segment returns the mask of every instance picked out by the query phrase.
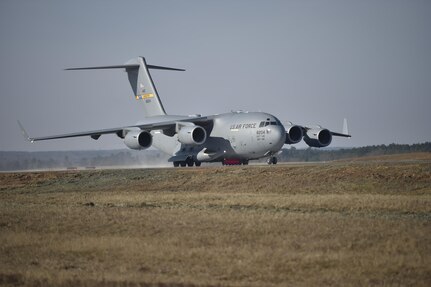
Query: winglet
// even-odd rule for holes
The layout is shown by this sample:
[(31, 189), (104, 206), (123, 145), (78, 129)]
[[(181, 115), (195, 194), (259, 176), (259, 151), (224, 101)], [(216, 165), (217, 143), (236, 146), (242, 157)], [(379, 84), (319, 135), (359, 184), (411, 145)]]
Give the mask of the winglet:
[(343, 125), (342, 133), (345, 134), (349, 134), (348, 129), (347, 120), (348, 119), (344, 118)]
[(22, 133), (26, 140), (32, 143), (34, 142), (34, 139), (30, 137), (19, 120), (17, 120), (17, 122), (20, 128)]
[(331, 134), (334, 136), (345, 137), (350, 138), (351, 136), (348, 132), (347, 120), (345, 117), (343, 123), (343, 128), (342, 133), (332, 132), (331, 130)]

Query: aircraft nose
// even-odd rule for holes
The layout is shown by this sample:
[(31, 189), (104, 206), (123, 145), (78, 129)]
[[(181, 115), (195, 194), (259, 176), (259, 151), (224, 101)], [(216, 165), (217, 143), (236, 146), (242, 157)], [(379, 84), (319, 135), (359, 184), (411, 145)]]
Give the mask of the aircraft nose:
[(281, 125), (272, 129), (271, 135), (273, 148), (271, 149), (273, 152), (277, 152), (281, 149), (284, 144), (286, 135), (284, 128), (282, 125)]

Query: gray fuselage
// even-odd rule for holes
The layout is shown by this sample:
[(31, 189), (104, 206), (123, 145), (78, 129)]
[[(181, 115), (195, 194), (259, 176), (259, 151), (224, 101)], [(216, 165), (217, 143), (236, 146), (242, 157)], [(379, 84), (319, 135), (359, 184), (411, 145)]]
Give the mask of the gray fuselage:
[[(220, 161), (227, 158), (242, 159), (255, 159), (276, 154), (281, 149), (285, 142), (286, 133), (284, 127), (276, 117), (267, 113), (257, 112), (232, 112), (213, 116), (212, 125), (205, 127), (208, 136), (206, 141), (201, 145), (186, 145), (179, 143), (177, 134), (171, 135), (164, 134), (162, 130), (155, 130), (151, 131), (153, 138), (153, 146), (162, 151), (172, 156), (184, 157), (188, 156), (199, 157), (199, 161)], [(189, 118), (185, 116), (177, 116), (167, 115), (154, 118), (151, 120), (183, 120)]]

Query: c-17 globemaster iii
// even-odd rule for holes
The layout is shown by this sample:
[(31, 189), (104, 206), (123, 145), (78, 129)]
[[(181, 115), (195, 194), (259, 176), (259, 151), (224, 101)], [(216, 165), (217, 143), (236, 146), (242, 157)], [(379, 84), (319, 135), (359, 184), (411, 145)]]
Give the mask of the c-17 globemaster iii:
[(257, 159), (266, 157), (269, 164), (277, 164), (277, 156), (284, 144), (295, 144), (303, 140), (311, 147), (327, 147), (331, 142), (333, 136), (350, 137), (347, 131), (347, 122), (344, 122), (343, 133), (337, 133), (321, 127), (308, 127), (290, 123), (283, 125), (278, 118), (270, 114), (261, 112), (244, 112), (240, 111), (206, 116), (197, 115), (189, 116), (167, 115), (161, 101), (148, 69), (184, 71), (180, 69), (149, 65), (143, 56), (130, 60), (123, 65), (65, 69), (69, 70), (114, 69), (125, 69), (136, 100), (143, 101), (144, 119), (133, 125), (122, 127), (41, 137), (29, 137), (22, 125), (18, 122), (25, 137), (31, 142), (74, 137), (89, 136), (96, 140), (101, 136), (107, 134), (115, 134), (122, 139), (127, 147), (131, 149), (142, 150), (152, 146), (171, 156), (169, 160), (175, 167), (182, 166), (200, 166), (202, 162), (221, 162), (225, 164), (248, 164), (249, 160)]

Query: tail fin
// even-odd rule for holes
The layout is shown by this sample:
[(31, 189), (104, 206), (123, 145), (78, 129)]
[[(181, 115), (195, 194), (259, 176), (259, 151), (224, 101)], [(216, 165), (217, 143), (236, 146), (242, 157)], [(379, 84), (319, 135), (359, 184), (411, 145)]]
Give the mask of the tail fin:
[(144, 115), (148, 117), (160, 115), (167, 115), (162, 104), (155, 86), (148, 69), (170, 70), (177, 71), (184, 71), (186, 70), (173, 68), (150, 65), (147, 65), (144, 56), (129, 60), (125, 65), (107, 66), (95, 67), (75, 68), (65, 69), (68, 70), (78, 70), (101, 69), (125, 69), (128, 75), (128, 78), (133, 91), (134, 95), (137, 100), (142, 100), (144, 104)]

